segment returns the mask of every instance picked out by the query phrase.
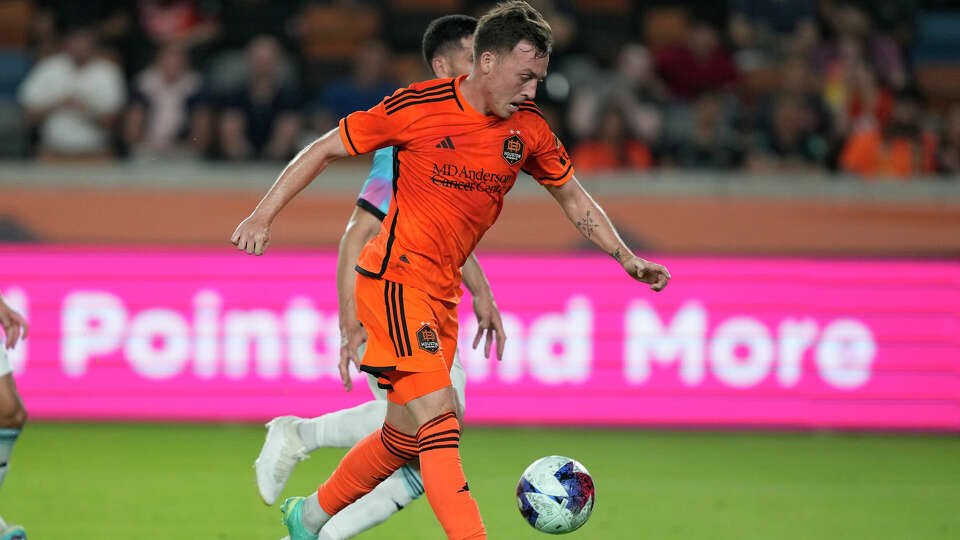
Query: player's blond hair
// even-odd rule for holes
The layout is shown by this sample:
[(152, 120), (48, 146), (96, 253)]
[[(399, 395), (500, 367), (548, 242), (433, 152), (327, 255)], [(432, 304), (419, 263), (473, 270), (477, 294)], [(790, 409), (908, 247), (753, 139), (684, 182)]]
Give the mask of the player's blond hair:
[(479, 58), (482, 53), (488, 51), (500, 54), (511, 52), (519, 42), (525, 40), (533, 44), (540, 56), (547, 56), (552, 52), (553, 36), (551, 27), (537, 10), (522, 0), (513, 0), (500, 3), (480, 18), (475, 34), (474, 43), (474, 57)]

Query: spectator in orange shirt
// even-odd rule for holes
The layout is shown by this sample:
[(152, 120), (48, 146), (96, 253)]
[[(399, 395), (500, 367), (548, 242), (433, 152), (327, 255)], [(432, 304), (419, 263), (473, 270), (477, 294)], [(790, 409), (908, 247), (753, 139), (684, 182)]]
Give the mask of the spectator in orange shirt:
[(877, 122), (865, 122), (854, 131), (847, 141), (841, 153), (840, 164), (843, 170), (868, 178), (884, 177), (902, 179), (935, 172), (935, 159), (936, 143), (931, 134), (923, 132), (920, 127), (921, 107), (919, 97), (913, 93), (903, 93), (895, 100), (889, 124), (886, 129), (881, 129)]
[(652, 155), (648, 147), (642, 142), (631, 137), (627, 130), (623, 114), (618, 108), (611, 106), (604, 110), (593, 136), (582, 141), (575, 147), (572, 157), (579, 171), (584, 174), (604, 172), (625, 169), (640, 171), (649, 169), (653, 163)]

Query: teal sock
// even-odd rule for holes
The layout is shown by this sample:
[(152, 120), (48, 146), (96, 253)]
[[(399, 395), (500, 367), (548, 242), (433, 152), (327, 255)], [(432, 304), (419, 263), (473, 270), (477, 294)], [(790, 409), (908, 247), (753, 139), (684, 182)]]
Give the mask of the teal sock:
[(4, 480), (8, 469), (8, 465), (13, 446), (21, 431), (20, 429), (0, 429), (0, 486), (2, 486)]

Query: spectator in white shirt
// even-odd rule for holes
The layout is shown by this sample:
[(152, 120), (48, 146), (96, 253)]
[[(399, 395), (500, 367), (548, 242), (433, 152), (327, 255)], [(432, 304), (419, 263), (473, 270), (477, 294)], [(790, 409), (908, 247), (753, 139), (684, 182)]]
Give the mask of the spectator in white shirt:
[(126, 90), (121, 70), (113, 63), (97, 57), (97, 39), (94, 29), (87, 27), (70, 30), (65, 37), (63, 52), (43, 59), (33, 68), (19, 89), (19, 99), (26, 112), (28, 121), (39, 128), (39, 157), (52, 159), (91, 158), (107, 158), (113, 155), (111, 132), (126, 99)]
[(212, 128), (211, 110), (204, 96), (202, 76), (191, 69), (185, 51), (178, 45), (167, 45), (159, 51), (152, 65), (138, 75), (133, 83), (131, 105), (125, 120), (124, 139), (134, 155), (141, 158), (168, 157), (185, 157), (202, 155), (210, 140)]

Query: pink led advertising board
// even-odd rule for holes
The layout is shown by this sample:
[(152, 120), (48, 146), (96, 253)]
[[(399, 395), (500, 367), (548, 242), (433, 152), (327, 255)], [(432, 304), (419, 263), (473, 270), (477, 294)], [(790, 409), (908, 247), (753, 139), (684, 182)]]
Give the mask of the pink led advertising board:
[[(509, 338), (502, 362), (468, 349), (476, 326), (467, 295), (461, 305), (461, 358), (468, 375), (466, 413), (468, 422), (494, 424), (929, 429), (960, 430), (960, 262), (657, 257), (674, 274), (670, 286), (659, 295), (630, 280), (608, 256), (538, 255), (480, 256), (503, 314)], [(276, 250), (258, 258), (225, 249), (68, 248), (7, 246), (0, 249), (0, 292), (32, 322), (31, 336), (10, 354), (20, 391), (34, 419), (206, 421), (259, 421), (281, 414), (312, 416), (371, 399), (359, 374), (353, 392), (343, 392), (336, 369), (339, 342), (334, 281), (334, 253)]]

